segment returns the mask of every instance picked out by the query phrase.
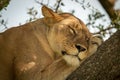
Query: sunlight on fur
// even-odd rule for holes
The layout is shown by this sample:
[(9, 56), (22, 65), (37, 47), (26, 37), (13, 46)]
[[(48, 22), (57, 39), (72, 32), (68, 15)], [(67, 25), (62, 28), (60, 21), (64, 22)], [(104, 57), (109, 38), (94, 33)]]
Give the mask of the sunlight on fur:
[(35, 66), (35, 62), (30, 62), (28, 63), (23, 65), (21, 69), (21, 71), (25, 72), (25, 71), (29, 70), (33, 67)]
[(80, 65), (80, 61), (79, 60), (76, 56), (68, 55), (64, 55), (63, 57), (67, 63), (68, 64), (74, 66), (79, 66)]

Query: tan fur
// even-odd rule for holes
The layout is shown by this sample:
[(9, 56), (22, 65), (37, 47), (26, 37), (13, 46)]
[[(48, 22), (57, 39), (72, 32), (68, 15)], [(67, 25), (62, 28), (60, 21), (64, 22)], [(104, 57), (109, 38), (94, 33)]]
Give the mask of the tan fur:
[(96, 51), (98, 46), (101, 44), (101, 40), (97, 37), (92, 35), (86, 27), (83, 22), (78, 19), (74, 16), (68, 13), (60, 14), (55, 13), (50, 9), (44, 6), (42, 8), (42, 12), (44, 16), (44, 18), (38, 19), (38, 20), (31, 23), (27, 23), (27, 24), (9, 29), (3, 33), (0, 33), (0, 80), (65, 80), (65, 78), (79, 66), (82, 60), (83, 60)]

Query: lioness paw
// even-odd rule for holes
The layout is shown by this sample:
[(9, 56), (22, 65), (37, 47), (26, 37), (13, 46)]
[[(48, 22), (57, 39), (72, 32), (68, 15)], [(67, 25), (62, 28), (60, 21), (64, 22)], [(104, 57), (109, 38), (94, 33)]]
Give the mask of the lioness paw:
[(97, 34), (98, 35), (93, 35), (90, 40), (90, 42), (89, 53), (92, 54), (96, 52), (98, 48), (103, 42), (103, 40), (101, 36)]

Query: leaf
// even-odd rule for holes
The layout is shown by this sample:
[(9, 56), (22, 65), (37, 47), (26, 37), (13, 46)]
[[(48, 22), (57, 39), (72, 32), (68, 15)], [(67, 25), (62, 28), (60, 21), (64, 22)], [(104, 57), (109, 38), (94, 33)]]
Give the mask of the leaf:
[(64, 6), (66, 5), (62, 2), (61, 5)]
[(82, 8), (85, 10), (86, 9), (84, 5), (82, 5)]
[(75, 12), (75, 10), (72, 10), (71, 13), (74, 14)]
[(76, 0), (74, 1), (78, 2), (80, 1)]
[(1, 13), (0, 16), (1, 17), (2, 17)]
[(90, 13), (88, 16), (89, 20), (92, 20)]
[(87, 6), (90, 7), (91, 7), (90, 3), (88, 1)]
[(2, 18), (1, 24), (4, 24), (4, 20)]

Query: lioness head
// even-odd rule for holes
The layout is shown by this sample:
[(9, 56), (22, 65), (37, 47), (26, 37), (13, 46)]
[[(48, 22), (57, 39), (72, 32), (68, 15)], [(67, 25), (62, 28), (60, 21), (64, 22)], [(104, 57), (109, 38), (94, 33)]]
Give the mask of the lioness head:
[(93, 40), (94, 39), (95, 39), (95, 35), (94, 38), (92, 35), (87, 28), (83, 22), (71, 14), (67, 13), (58, 14), (54, 12), (50, 9), (44, 6), (42, 7), (42, 11), (44, 18), (44, 22), (48, 27), (47, 31), (47, 36), (49, 43), (51, 47), (55, 53), (55, 55), (59, 56), (63, 56), (63, 57), (67, 62), (68, 64), (75, 65), (79, 65), (81, 60), (85, 58), (91, 54), (92, 53), (96, 51), (94, 49), (94, 51), (90, 48), (97, 44), (98, 46), (99, 44), (98, 42)]

